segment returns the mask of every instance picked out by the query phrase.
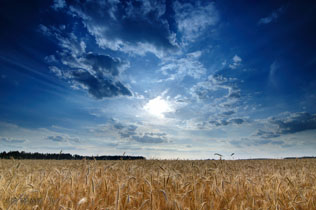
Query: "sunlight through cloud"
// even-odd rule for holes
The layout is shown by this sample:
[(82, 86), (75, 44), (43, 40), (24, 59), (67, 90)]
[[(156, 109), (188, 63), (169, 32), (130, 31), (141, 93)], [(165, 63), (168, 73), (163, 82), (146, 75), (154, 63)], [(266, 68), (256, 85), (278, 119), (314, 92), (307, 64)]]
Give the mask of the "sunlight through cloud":
[(160, 118), (164, 118), (164, 116), (163, 114), (167, 112), (171, 112), (174, 111), (171, 105), (165, 100), (160, 97), (162, 96), (159, 96), (155, 98), (150, 100), (149, 101), (147, 104), (145, 104), (144, 108), (147, 112), (156, 117)]

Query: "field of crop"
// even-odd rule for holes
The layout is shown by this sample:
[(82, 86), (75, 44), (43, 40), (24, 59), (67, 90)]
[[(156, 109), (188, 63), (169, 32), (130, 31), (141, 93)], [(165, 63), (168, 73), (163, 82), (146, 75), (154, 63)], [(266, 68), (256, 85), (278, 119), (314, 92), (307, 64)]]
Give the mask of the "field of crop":
[(197, 161), (175, 160), (153, 160), (119, 161), (53, 160), (0, 160), (0, 209), (4, 210), (11, 209), (109, 209), (316, 209), (316, 159), (301, 159), (299, 160), (243, 160), (227, 161), (213, 160)]

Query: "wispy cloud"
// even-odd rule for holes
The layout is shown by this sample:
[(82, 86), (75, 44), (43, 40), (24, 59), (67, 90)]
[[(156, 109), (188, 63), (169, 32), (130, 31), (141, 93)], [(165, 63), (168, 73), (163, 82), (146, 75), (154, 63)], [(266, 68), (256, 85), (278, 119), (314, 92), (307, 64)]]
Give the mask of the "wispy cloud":
[(64, 0), (54, 0), (54, 2), (52, 6), (52, 8), (56, 10), (61, 9), (65, 7), (66, 7), (66, 1)]
[(273, 12), (267, 16), (262, 18), (258, 21), (258, 25), (267, 24), (268, 24), (278, 19), (281, 14), (284, 13), (285, 10), (284, 7), (282, 7), (278, 9)]
[(55, 135), (53, 136), (48, 136), (47, 139), (54, 142), (65, 142), (69, 141), (79, 143), (77, 142), (81, 142), (80, 141), (78, 137), (70, 137), (67, 135)]
[(1, 143), (10, 144), (20, 144), (26, 142), (26, 140), (24, 139), (6, 138), (8, 137), (0, 137), (0, 145)]
[(277, 146), (275, 145), (282, 146), (286, 143), (284, 141), (280, 140), (261, 139), (256, 139), (242, 138), (238, 140), (231, 140), (230, 143), (231, 144), (238, 147), (256, 147), (266, 145), (272, 145)]
[(198, 60), (202, 53), (201, 51), (195, 51), (184, 56), (176, 57), (165, 58), (162, 62), (161, 66), (159, 70), (163, 75), (167, 76), (167, 78), (160, 81), (181, 80), (185, 77), (189, 76), (195, 79), (200, 79), (206, 72), (206, 70), (202, 63)]
[(199, 82), (191, 88), (191, 94), (199, 99), (205, 100), (210, 99), (214, 99), (225, 100), (228, 98), (240, 98), (240, 90), (235, 84), (236, 78), (227, 77), (222, 74), (219, 72), (208, 76), (208, 79), (204, 81), (200, 82)]
[(174, 4), (175, 15), (175, 19), (177, 23), (178, 29), (182, 34), (184, 42), (193, 41), (203, 33), (207, 27), (216, 25), (219, 20), (219, 15), (215, 7), (214, 2), (208, 3), (201, 1), (197, 1), (190, 3), (180, 4), (177, 0)]
[(101, 125), (92, 132), (105, 133), (112, 132), (112, 136), (116, 136), (117, 140), (120, 144), (136, 142), (134, 143), (149, 143), (153, 144), (162, 143), (168, 143), (169, 141), (167, 133), (162, 132), (158, 129), (156, 127), (154, 128), (143, 123), (139, 124), (126, 123), (118, 120), (116, 119), (112, 119), (105, 125)]
[(242, 61), (241, 57), (240, 57), (237, 55), (236, 55), (232, 58), (232, 62), (233, 63), (229, 64), (229, 68), (234, 69), (235, 69), (239, 66), (240, 66)]

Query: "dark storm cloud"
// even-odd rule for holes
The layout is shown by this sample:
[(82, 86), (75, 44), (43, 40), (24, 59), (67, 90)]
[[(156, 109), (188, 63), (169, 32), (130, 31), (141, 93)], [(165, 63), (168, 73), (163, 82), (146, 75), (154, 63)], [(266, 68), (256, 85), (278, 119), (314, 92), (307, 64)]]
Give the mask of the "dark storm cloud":
[(244, 120), (239, 118), (235, 118), (237, 119), (231, 119), (230, 122), (232, 122), (234, 124), (240, 124), (244, 123)]
[[(105, 48), (110, 48), (114, 50), (131, 51), (143, 44), (148, 44), (157, 50), (167, 51), (175, 49), (176, 45), (172, 40), (173, 35), (169, 28), (169, 24), (165, 14), (166, 8), (166, 4), (162, 1), (112, 1), (73, 1), (69, 6), (71, 14), (80, 18), (90, 34), (94, 36), (99, 46)], [(155, 52), (150, 46), (149, 48), (140, 50)]]
[(114, 128), (120, 130), (124, 129), (126, 127), (120, 123), (117, 123), (113, 125)]
[(287, 117), (283, 119), (276, 119), (272, 118), (270, 122), (279, 126), (278, 127), (277, 133), (280, 134), (291, 134), (303, 131), (311, 130), (316, 129), (316, 114), (312, 114), (304, 112), (300, 112), (302, 113), (293, 113), (291, 114)]
[(164, 138), (160, 137), (151, 136), (147, 134), (146, 134), (142, 136), (132, 136), (132, 139), (138, 142), (143, 143), (162, 143), (166, 140)]
[(119, 132), (119, 133), (122, 139), (123, 138), (128, 138), (134, 135), (137, 135), (136, 131), (137, 127), (138, 126), (133, 125), (129, 125), (129, 126), (124, 127), (124, 129), (122, 128)]
[(112, 120), (110, 123), (112, 124), (112, 126), (117, 132), (121, 138), (130, 138), (131, 136), (138, 135), (136, 130), (137, 130), (138, 127), (135, 125), (127, 125), (117, 121), (113, 119)]
[(213, 120), (209, 121), (209, 124), (214, 125), (217, 127), (220, 126), (226, 126), (232, 124), (239, 125), (245, 122), (245, 120), (243, 119), (237, 118), (233, 118), (235, 119), (227, 119), (217, 120)]
[(264, 139), (269, 138), (276, 138), (280, 136), (280, 134), (270, 131), (266, 131), (259, 129), (254, 136), (259, 136), (257, 137), (266, 138)]
[(232, 115), (236, 112), (234, 111), (226, 111), (222, 113), (222, 114), (227, 116)]
[(87, 53), (85, 56), (85, 63), (91, 66), (94, 71), (98, 73), (105, 74), (110, 74), (114, 76), (117, 76), (119, 73), (119, 69), (122, 64), (120, 60), (107, 55), (102, 55), (91, 53)]
[(135, 132), (135, 130), (131, 129), (133, 130), (128, 129), (126, 133), (125, 131), (126, 136), (122, 136), (121, 134), (121, 137), (129, 138), (132, 140), (142, 143), (160, 143), (167, 142), (167, 135), (164, 133), (157, 133), (151, 132), (149, 133)]
[(141, 143), (160, 143), (167, 142), (167, 135), (166, 133), (156, 132), (143, 132), (138, 126), (131, 124), (127, 125), (120, 122), (115, 121), (117, 120), (112, 120), (112, 128), (114, 128), (117, 132), (120, 137), (124, 139), (127, 139), (131, 141), (135, 141)]
[(114, 81), (108, 78), (101, 77), (95, 76), (91, 74), (87, 71), (82, 70), (72, 71), (72, 76), (73, 80), (82, 84), (87, 88), (89, 93), (95, 97), (95, 98), (100, 99), (109, 97), (113, 97), (121, 95), (125, 95), (130, 96), (132, 95), (130, 91), (120, 82), (118, 81)]
[(54, 135), (56, 136), (48, 136), (47, 139), (51, 141), (58, 142), (64, 142), (69, 141), (78, 143), (79, 142), (80, 142), (79, 138), (75, 137), (64, 136), (58, 135)]
[(126, 87), (118, 80), (118, 76), (120, 72), (120, 68), (125, 64), (118, 59), (117, 59), (107, 55), (103, 55), (88, 53), (82, 56), (83, 59), (79, 58), (78, 60), (83, 62), (82, 66), (77, 67), (81, 68), (71, 72), (72, 77), (70, 78), (79, 83), (84, 85), (88, 90), (89, 93), (96, 98), (99, 99), (118, 96), (122, 95), (127, 96), (131, 96), (132, 94), (130, 90)]
[(274, 117), (269, 119), (267, 123), (268, 123), (272, 124), (276, 126), (274, 129), (269, 130), (265, 130), (259, 129), (254, 136), (258, 136), (264, 138), (274, 138), (279, 137), (282, 135), (288, 134), (292, 134), (304, 131), (312, 130), (316, 129), (316, 114), (312, 114), (304, 112), (298, 112), (300, 113), (296, 113), (286, 114), (287, 116), (280, 118)]
[(40, 24), (40, 29), (42, 33), (48, 36), (51, 36), (57, 39), (62, 51), (57, 51), (55, 55), (46, 56), (46, 61), (51, 65), (49, 69), (60, 78), (64, 79), (71, 83), (73, 87), (86, 89), (90, 95), (98, 99), (100, 99), (118, 96), (132, 96), (131, 91), (119, 81), (119, 75), (129, 64), (120, 59), (107, 55), (89, 52), (86, 52), (86, 43), (78, 38), (74, 33), (66, 33), (63, 29), (59, 29), (55, 27), (47, 27)]

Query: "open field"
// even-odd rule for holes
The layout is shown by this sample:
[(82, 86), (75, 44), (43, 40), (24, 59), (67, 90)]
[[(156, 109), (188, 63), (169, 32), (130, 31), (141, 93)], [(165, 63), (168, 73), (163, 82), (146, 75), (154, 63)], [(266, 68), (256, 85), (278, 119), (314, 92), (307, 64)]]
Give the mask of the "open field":
[(0, 160), (0, 209), (110, 209), (316, 209), (316, 159), (310, 159), (294, 160), (270, 160), (202, 161), (168, 160), (106, 161), (66, 160)]

